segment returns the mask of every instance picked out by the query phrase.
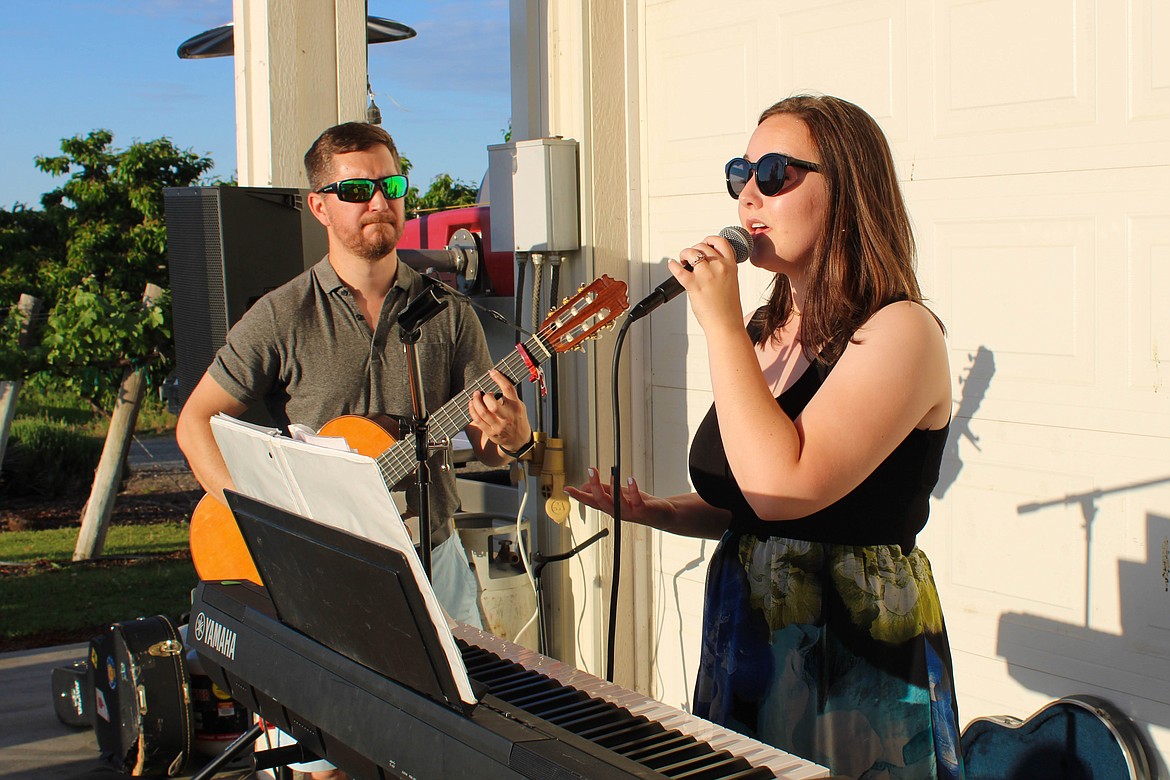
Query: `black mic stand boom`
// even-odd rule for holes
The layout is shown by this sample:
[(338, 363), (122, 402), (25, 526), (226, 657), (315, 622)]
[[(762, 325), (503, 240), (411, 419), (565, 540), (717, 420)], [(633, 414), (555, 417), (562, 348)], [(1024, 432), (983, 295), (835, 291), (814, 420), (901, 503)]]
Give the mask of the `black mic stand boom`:
[(407, 364), (412, 405), (411, 429), (415, 439), (415, 454), (417, 462), (418, 507), (420, 558), (427, 577), (431, 577), (430, 477), (428, 458), (431, 447), (428, 437), (428, 424), (429, 412), (427, 411), (421, 376), (421, 367), (415, 347), (421, 336), (421, 326), (447, 307), (448, 301), (438, 299), (432, 286), (428, 288), (407, 304), (399, 316), (400, 338), (407, 352)]

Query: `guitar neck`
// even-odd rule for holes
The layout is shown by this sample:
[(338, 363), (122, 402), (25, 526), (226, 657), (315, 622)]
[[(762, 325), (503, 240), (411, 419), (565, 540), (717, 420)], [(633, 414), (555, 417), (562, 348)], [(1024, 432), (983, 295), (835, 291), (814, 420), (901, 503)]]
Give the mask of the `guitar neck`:
[[(449, 439), (465, 428), (471, 420), (468, 408), (471, 395), (478, 390), (487, 393), (496, 392), (496, 384), (489, 374), (484, 374), (469, 387), (451, 399), (428, 417), (428, 438), (434, 440)], [(402, 438), (379, 456), (376, 461), (387, 487), (392, 487), (413, 471), (417, 464), (414, 434)], [(503, 374), (514, 386), (529, 374), (529, 368), (519, 350), (515, 349), (493, 367)], [(534, 361), (539, 364), (545, 362), (553, 352), (537, 334), (523, 342), (523, 347)]]

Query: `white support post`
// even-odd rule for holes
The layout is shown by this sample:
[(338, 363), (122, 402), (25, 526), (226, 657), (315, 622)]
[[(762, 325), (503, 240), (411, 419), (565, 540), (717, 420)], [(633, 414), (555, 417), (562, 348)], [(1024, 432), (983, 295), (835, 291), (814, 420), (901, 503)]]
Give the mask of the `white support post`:
[(238, 181), (241, 186), (306, 187), (307, 183), (303, 169), (303, 154), (322, 131), (340, 122), (365, 120), (367, 75), (366, 42), (366, 3), (362, 0), (233, 0)]
[[(137, 418), (145, 392), (146, 378), (144, 369), (127, 368), (122, 379), (103, 449), (95, 474), (90, 496), (83, 510), (79, 535), (73, 556), (74, 561), (94, 559), (102, 554), (107, 530), (114, 507), (123, 467), (129, 451)], [(153, 284), (147, 284), (143, 299), (143, 306), (151, 306), (162, 296), (162, 288)]]

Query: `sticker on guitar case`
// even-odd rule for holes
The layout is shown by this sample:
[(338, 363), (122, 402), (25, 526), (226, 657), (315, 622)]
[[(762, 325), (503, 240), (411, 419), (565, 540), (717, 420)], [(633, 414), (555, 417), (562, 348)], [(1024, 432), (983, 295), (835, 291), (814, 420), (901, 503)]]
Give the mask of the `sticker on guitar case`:
[(107, 722), (110, 722), (110, 716), (103, 691), (100, 688), (95, 690), (95, 710), (99, 716)]

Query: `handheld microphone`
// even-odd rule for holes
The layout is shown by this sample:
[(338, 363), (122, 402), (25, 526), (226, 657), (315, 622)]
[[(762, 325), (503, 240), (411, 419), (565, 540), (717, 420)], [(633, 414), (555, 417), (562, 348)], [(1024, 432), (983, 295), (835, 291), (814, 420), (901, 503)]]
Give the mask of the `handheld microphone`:
[[(684, 289), (677, 279), (672, 275), (641, 301), (632, 308), (628, 317), (631, 322), (640, 319), (681, 293)], [(719, 231), (719, 235), (724, 238), (731, 244), (737, 264), (744, 262), (751, 255), (752, 241), (751, 234), (740, 225), (726, 227)], [(683, 267), (690, 272), (690, 267), (684, 263)]]

